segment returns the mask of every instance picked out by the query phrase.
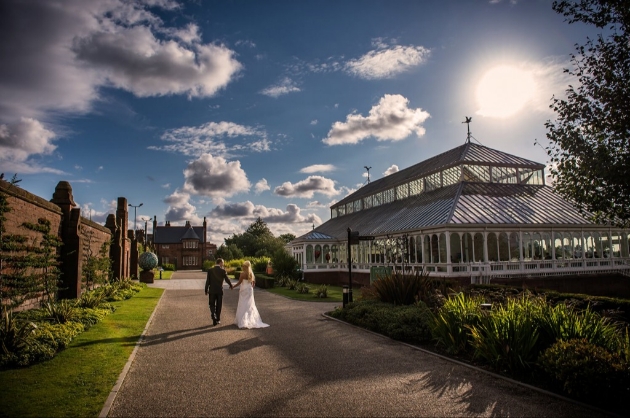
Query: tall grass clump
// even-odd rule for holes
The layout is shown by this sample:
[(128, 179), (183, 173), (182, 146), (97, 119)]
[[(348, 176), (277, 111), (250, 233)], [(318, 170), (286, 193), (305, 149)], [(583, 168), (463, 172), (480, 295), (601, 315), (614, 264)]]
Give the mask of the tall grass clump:
[(470, 328), (476, 326), (479, 322), (482, 315), (481, 304), (485, 302), (482, 296), (468, 296), (463, 293), (460, 293), (447, 299), (435, 315), (431, 324), (431, 332), (434, 340), (450, 354), (457, 354), (467, 350), (471, 337)]
[(427, 280), (428, 272), (421, 272), (409, 273), (397, 271), (379, 278), (371, 284), (371, 285), (381, 301), (395, 305), (412, 305), (418, 301), (423, 290), (426, 285), (425, 281)]
[(507, 370), (514, 374), (519, 374), (524, 371), (530, 369), (535, 362), (539, 352), (537, 346), (539, 335), (539, 325), (543, 310), (546, 303), (544, 299), (525, 297), (509, 299), (505, 305), (501, 305), (482, 315), (476, 325), (469, 326), (471, 335), (471, 345), (474, 350), (474, 355), (483, 359), (497, 370)]

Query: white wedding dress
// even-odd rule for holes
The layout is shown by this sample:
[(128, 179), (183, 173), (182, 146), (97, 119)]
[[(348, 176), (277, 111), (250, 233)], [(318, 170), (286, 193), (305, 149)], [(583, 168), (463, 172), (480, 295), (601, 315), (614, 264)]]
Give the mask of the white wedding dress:
[(239, 296), (235, 318), (235, 324), (240, 328), (261, 328), (268, 327), (268, 324), (263, 323), (254, 301), (254, 289), (250, 281), (244, 279), (239, 287)]

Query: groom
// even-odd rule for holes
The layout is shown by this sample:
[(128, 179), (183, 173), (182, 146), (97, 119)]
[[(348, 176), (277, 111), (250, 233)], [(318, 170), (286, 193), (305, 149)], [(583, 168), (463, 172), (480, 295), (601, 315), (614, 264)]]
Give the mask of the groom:
[(224, 268), (224, 261), (220, 258), (218, 258), (214, 267), (207, 271), (207, 279), (205, 285), (205, 294), (209, 296), (209, 304), (213, 326), (220, 324), (220, 319), (222, 306), (223, 288), (223, 284), (224, 280), (228, 285), (231, 290), (233, 287)]

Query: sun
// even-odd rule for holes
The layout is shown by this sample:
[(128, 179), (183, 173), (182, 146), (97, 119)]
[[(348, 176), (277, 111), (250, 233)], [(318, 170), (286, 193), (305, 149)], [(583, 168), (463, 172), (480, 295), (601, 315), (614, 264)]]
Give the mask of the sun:
[(485, 73), (477, 86), (476, 93), (477, 102), (480, 107), (476, 113), (482, 116), (501, 118), (506, 118), (515, 114), (519, 111), (534, 97), (536, 89), (536, 84), (531, 73), (512, 66), (503, 65), (495, 67)]

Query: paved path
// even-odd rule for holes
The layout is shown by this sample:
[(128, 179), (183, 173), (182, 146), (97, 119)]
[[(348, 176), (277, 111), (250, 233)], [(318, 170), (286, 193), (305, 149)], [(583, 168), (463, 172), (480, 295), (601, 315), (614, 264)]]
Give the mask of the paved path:
[(157, 281), (152, 286), (166, 289), (123, 383), (108, 413), (110, 417), (133, 416), (386, 416), (520, 416), (591, 417), (599, 415), (594, 411), (442, 359), (388, 339), (324, 317), (322, 313), (332, 309), (339, 304), (294, 301), (257, 289), (254, 296), (263, 321), (272, 325), (266, 329), (240, 330), (233, 324), (238, 292), (225, 289), (222, 323), (214, 328), (211, 324), (207, 300), (203, 292), (204, 276), (202, 272), (176, 272), (171, 280)]

